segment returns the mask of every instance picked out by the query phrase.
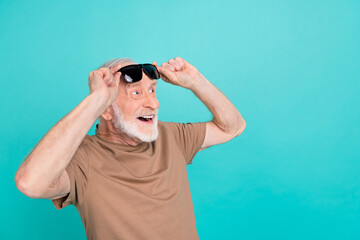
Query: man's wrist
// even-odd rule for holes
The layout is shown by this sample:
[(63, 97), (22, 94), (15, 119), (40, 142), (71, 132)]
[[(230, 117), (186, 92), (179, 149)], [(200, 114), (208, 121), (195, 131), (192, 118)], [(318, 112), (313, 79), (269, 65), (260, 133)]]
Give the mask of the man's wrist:
[(194, 80), (191, 85), (188, 89), (194, 92), (195, 92), (199, 89), (201, 89), (205, 85), (208, 80), (201, 74), (200, 75), (198, 78), (194, 79)]
[(108, 99), (100, 92), (96, 92), (96, 91), (89, 94), (88, 97), (94, 104), (94, 106), (97, 106), (97, 109), (99, 110), (100, 116), (107, 108), (107, 107), (111, 105), (111, 104), (108, 103)]

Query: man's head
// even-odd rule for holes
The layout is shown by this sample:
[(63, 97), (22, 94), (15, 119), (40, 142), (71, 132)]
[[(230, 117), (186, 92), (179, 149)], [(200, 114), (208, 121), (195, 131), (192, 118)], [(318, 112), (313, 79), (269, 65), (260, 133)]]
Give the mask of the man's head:
[[(147, 142), (151, 142), (157, 139), (158, 135), (158, 113), (159, 103), (156, 96), (156, 87), (157, 81), (152, 79), (143, 72), (143, 76), (140, 82), (128, 83), (121, 77), (119, 84), (119, 90), (117, 98), (114, 102), (104, 113), (100, 119), (100, 125), (106, 124), (109, 134), (114, 134), (125, 135), (135, 141)], [(136, 63), (132, 59), (126, 58), (122, 58), (118, 59), (113, 59), (105, 63), (102, 67), (106, 67), (117, 70), (125, 66)]]

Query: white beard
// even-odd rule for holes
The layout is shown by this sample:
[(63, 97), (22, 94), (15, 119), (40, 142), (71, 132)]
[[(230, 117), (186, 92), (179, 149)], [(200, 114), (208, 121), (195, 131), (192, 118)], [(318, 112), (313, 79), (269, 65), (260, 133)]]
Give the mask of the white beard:
[(152, 126), (149, 126), (149, 133), (144, 133), (140, 131), (136, 122), (138, 120), (129, 121), (125, 121), (122, 116), (122, 114), (120, 110), (116, 105), (114, 102), (112, 105), (114, 112), (114, 117), (112, 120), (114, 127), (124, 133), (130, 137), (135, 137), (139, 139), (143, 142), (151, 142), (156, 140), (158, 136), (158, 120), (157, 111), (154, 115), (154, 116), (152, 120), (153, 122)]

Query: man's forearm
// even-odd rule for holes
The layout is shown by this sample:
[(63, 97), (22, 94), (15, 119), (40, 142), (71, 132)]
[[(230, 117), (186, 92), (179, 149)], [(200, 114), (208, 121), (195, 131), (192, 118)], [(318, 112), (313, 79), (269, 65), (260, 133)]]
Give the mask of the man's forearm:
[(207, 107), (213, 115), (213, 122), (221, 129), (225, 132), (231, 134), (237, 135), (241, 133), (244, 129), (246, 124), (240, 113), (225, 95), (219, 90), (210, 82), (202, 75), (200, 73), (200, 77), (194, 81), (193, 85), (189, 88)]
[(23, 189), (31, 189), (31, 191), (34, 195), (39, 194), (55, 184), (58, 179), (69, 163), (76, 150), (94, 122), (105, 110), (105, 102), (99, 94), (90, 94), (75, 108), (67, 115), (51, 128), (49, 132), (44, 136), (20, 167), (15, 177), (16, 184)]

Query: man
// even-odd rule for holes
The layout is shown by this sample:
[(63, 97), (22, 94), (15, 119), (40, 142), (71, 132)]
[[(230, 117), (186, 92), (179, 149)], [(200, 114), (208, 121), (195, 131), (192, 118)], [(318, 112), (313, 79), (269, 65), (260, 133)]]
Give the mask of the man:
[[(33, 198), (51, 198), (57, 210), (73, 203), (79, 212), (89, 239), (198, 239), (192, 202), (185, 165), (190, 164), (197, 152), (210, 146), (227, 142), (242, 133), (246, 125), (241, 115), (229, 100), (193, 66), (179, 56), (159, 66), (155, 63), (146, 65), (141, 64), (137, 65), (130, 59), (115, 59), (89, 74), (89, 82), (90, 94), (74, 109), (54, 126), (42, 139), (20, 167), (15, 177), (18, 189), (26, 195)], [(156, 80), (160, 77), (167, 82), (190, 90), (206, 105), (213, 115), (213, 120), (208, 122), (189, 123), (161, 122), (157, 117), (159, 105), (156, 95)], [(86, 135), (95, 120), (100, 117), (100, 121), (96, 128), (96, 134), (92, 136)]]

